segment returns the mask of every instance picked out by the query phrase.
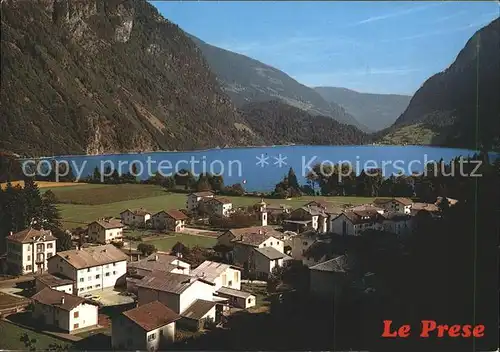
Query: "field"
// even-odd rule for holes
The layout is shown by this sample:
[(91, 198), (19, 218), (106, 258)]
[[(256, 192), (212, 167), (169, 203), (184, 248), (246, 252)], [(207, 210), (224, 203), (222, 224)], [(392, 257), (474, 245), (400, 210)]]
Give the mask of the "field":
[[(167, 192), (159, 186), (133, 184), (113, 185), (89, 184), (81, 185), (76, 186), (56, 188), (52, 189), (61, 204), (58, 205), (63, 219), (64, 228), (73, 228), (85, 225), (100, 217), (119, 217), (120, 212), (128, 208), (144, 208), (153, 213), (165, 209), (177, 209), (184, 208), (186, 203), (186, 194)], [(311, 200), (325, 200), (333, 206), (343, 207), (347, 204), (359, 204), (371, 202), (374, 198), (360, 197), (324, 197), (305, 196), (289, 200), (279, 199), (265, 199), (266, 202), (272, 205), (285, 204), (294, 208), (298, 207)], [(226, 197), (232, 200), (235, 207), (253, 205), (262, 199), (255, 197)]]
[[(91, 186), (88, 184), (83, 183), (65, 182), (52, 182), (38, 181), (37, 184), (40, 189), (61, 188), (73, 187), (77, 186)], [(16, 181), (12, 182), (13, 187), (14, 186), (19, 185), (22, 187), (24, 186), (24, 181)], [(0, 183), (0, 188), (4, 189), (6, 187), (7, 183)]]
[(27, 333), (30, 338), (36, 340), (36, 343), (35, 343), (37, 350), (48, 350), (50, 344), (68, 345), (68, 342), (44, 334), (35, 332), (4, 321), (0, 321), (0, 348), (4, 350), (24, 350), (26, 349), (23, 342), (20, 341), (20, 337), (23, 333)]

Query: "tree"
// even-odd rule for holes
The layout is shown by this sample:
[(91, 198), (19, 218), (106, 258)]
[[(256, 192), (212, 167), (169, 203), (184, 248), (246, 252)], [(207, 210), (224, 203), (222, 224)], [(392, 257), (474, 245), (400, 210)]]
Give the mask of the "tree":
[(299, 190), (300, 188), (297, 178), (293, 169), (293, 168), (290, 167), (287, 178), (289, 187), (295, 189), (295, 190)]
[(150, 255), (155, 252), (156, 252), (156, 248), (154, 245), (145, 243), (141, 243), (137, 246), (137, 250), (141, 252), (144, 255)]
[(56, 248), (58, 252), (63, 251), (69, 250), (73, 248), (73, 246), (70, 234), (57, 227), (52, 227), (48, 228), (57, 239), (56, 244)]
[(23, 342), (23, 343), (25, 347), (28, 351), (36, 351), (37, 349), (36, 344), (37, 340), (33, 338), (33, 339), (29, 337), (30, 336), (26, 333), (22, 333), (19, 339), (19, 341)]

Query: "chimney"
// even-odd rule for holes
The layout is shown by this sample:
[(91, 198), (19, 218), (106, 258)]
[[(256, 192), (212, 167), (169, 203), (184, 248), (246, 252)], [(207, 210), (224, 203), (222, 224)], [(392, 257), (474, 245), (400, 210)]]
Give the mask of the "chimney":
[(263, 233), (262, 229), (259, 229), (258, 232), (259, 236), (260, 235)]
[(61, 305), (64, 305), (65, 300), (64, 296), (62, 297), (61, 298)]
[(158, 255), (155, 255), (154, 260), (157, 261), (158, 261)]
[(13, 231), (10, 231), (9, 236), (12, 236), (13, 235)]
[(243, 241), (243, 235), (240, 235), (240, 241)]
[(105, 249), (103, 249), (104, 254), (107, 250), (106, 247)]

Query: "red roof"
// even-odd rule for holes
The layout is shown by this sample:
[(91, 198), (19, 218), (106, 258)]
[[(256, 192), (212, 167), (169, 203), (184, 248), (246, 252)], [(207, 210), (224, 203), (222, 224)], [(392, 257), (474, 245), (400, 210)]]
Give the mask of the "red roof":
[(130, 310), (123, 312), (125, 316), (138, 325), (146, 331), (150, 331), (179, 320), (181, 317), (168, 307), (157, 301), (154, 301)]

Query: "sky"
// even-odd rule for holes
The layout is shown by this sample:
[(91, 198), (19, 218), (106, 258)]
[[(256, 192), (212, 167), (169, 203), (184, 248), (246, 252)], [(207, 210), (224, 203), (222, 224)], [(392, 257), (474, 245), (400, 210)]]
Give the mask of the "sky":
[(500, 9), (499, 2), (420, 2), (416, 1), (402, 2), (321, 2), (211, 1), (197, 2), (151, 1), (164, 17), (180, 26), (183, 30), (210, 44), (248, 56), (283, 71), (301, 83), (310, 86), (334, 86), (347, 88), (362, 92), (402, 94), (412, 95), (430, 76), (443, 70), (451, 64), (469, 39), (477, 30), (499, 17)]

